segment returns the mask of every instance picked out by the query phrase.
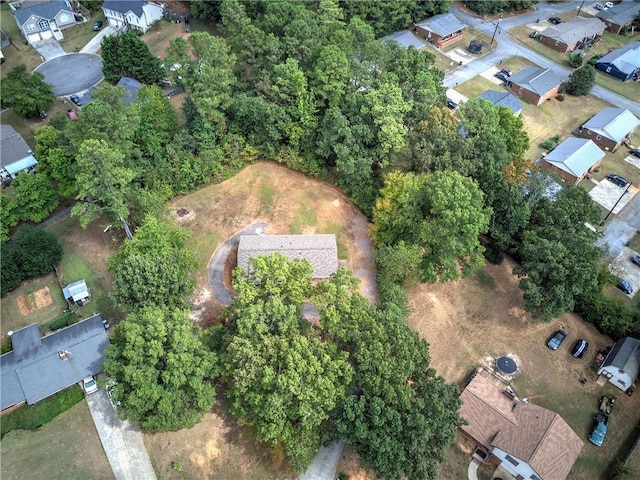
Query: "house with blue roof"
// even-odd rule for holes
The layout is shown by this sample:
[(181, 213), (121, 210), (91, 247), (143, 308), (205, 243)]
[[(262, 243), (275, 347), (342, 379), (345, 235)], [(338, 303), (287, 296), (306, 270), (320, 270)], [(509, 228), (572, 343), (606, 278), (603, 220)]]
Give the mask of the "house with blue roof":
[(29, 172), (34, 171), (38, 163), (31, 149), (24, 139), (12, 126), (2, 124), (0, 127), (0, 175), (2, 182), (9, 182), (15, 178), (21, 172)]
[(72, 305), (80, 307), (88, 303), (91, 299), (91, 295), (88, 287), (85, 280), (83, 279), (72, 283), (62, 288), (63, 295), (66, 301)]
[(33, 324), (11, 333), (13, 350), (0, 356), (0, 379), (2, 387), (0, 391), (0, 405), (1, 411), (24, 403), (31, 405), (72, 386), (89, 376), (102, 372), (105, 359), (105, 350), (110, 343), (100, 314), (96, 314), (91, 317), (42, 337), (37, 324)]
[(14, 2), (10, 4), (14, 18), (23, 36), (28, 43), (36, 42), (47, 39), (54, 38), (61, 41), (64, 38), (61, 30), (74, 26), (79, 23), (86, 21), (79, 9), (77, 12), (72, 8), (69, 0), (53, 0), (42, 2), (38, 2), (31, 0), (26, 0), (22, 2)]
[(513, 113), (516, 116), (520, 115), (525, 105), (512, 93), (503, 91), (487, 90), (476, 97), (487, 100), (496, 106), (503, 106), (509, 108)]
[(615, 107), (609, 107), (604, 109), (582, 125), (580, 132), (581, 137), (593, 140), (599, 147), (606, 151), (613, 152), (633, 134), (640, 124), (640, 120), (632, 114), (629, 110)]
[(102, 9), (107, 20), (110, 25), (118, 29), (126, 29), (128, 28), (138, 30), (144, 33), (149, 29), (151, 25), (163, 17), (164, 5), (140, 0), (105, 0), (102, 5)]
[(546, 170), (555, 173), (563, 180), (570, 183), (577, 184), (591, 172), (597, 168), (606, 155), (594, 142), (589, 139), (570, 137), (561, 143), (543, 158), (541, 163), (541, 167)]
[(636, 76), (640, 76), (640, 42), (633, 42), (613, 51), (599, 59), (596, 64), (596, 69), (622, 81), (626, 81)]

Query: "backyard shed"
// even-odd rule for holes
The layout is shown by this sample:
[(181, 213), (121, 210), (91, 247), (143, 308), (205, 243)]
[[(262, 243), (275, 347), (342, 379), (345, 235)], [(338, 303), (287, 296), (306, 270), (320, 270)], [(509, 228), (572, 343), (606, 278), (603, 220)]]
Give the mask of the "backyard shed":
[(72, 283), (62, 288), (63, 293), (65, 300), (80, 307), (89, 302), (91, 298), (90, 292), (85, 280), (83, 279)]
[(633, 385), (640, 372), (640, 340), (630, 337), (626, 337), (617, 341), (598, 370), (598, 374), (608, 378), (608, 381), (620, 389), (625, 391)]

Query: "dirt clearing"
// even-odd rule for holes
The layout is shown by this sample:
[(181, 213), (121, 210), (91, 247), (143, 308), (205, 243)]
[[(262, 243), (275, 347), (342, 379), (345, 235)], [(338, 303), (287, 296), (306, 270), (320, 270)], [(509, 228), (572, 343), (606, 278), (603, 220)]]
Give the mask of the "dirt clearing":
[(36, 310), (47, 307), (53, 303), (48, 286), (30, 294), (18, 296), (17, 300), (18, 308), (23, 316), (27, 316)]

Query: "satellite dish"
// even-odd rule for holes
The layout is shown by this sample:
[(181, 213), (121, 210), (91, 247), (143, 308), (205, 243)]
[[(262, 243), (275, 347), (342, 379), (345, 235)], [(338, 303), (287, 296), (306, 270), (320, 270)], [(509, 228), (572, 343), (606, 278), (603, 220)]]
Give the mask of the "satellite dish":
[(10, 338), (14, 333), (14, 330), (13, 332), (12, 330), (8, 332), (7, 334)]

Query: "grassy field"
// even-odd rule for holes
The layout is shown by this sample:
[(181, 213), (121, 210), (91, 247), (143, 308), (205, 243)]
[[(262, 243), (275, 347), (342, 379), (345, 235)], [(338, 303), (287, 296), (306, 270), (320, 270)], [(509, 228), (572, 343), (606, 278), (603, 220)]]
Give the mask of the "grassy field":
[[(35, 148), (35, 142), (34, 137), (37, 130), (48, 124), (51, 119), (57, 114), (66, 114), (67, 110), (75, 106), (65, 99), (57, 98), (52, 104), (47, 111), (47, 118), (43, 119), (38, 117), (26, 119), (19, 116), (10, 109), (0, 113), (0, 123), (11, 125), (17, 132), (21, 134), (29, 146), (33, 149)], [(4, 73), (4, 65), (2, 70)]]
[(36, 431), (14, 430), (8, 433), (2, 441), (0, 452), (0, 473), (3, 480), (44, 479), (64, 478), (65, 480), (106, 479), (114, 478), (98, 436), (86, 402), (82, 401)]
[(14, 67), (20, 64), (24, 64), (29, 72), (33, 71), (43, 60), (37, 51), (29, 45), (26, 45), (15, 21), (8, 3), (2, 2), (0, 5), (0, 23), (2, 30), (12, 40), (12, 45), (7, 47), (2, 51), (5, 57), (5, 61), (0, 69), (0, 78), (2, 78)]
[(207, 32), (213, 35), (221, 34), (214, 24), (196, 19), (192, 19), (189, 24), (189, 33), (185, 33), (184, 23), (175, 23), (165, 20), (161, 20), (157, 22), (144, 34), (142, 38), (148, 46), (151, 52), (159, 57), (164, 58), (166, 49), (172, 39), (178, 37), (188, 38), (190, 33), (201, 31)]
[(95, 13), (88, 21), (63, 31), (64, 38), (60, 43), (65, 52), (70, 53), (75, 53), (80, 51), (98, 32), (93, 32), (93, 24), (97, 21), (102, 21), (106, 26), (106, 20), (103, 12), (100, 8), (99, 12)]

